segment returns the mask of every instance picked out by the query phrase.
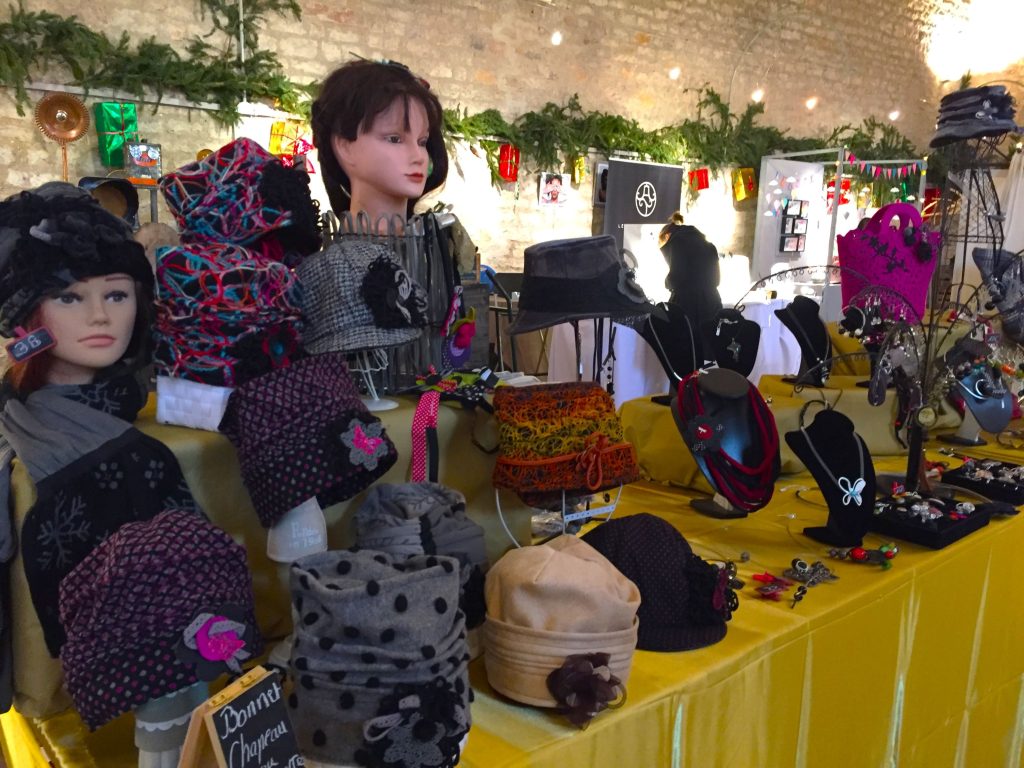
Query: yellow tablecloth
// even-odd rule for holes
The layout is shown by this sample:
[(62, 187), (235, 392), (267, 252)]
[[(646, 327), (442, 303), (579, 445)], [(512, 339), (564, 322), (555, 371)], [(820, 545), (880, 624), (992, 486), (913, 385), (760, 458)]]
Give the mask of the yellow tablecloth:
[[(823, 523), (825, 509), (795, 498), (793, 486), (814, 484), (806, 474), (783, 478), (771, 505), (745, 519), (724, 521), (703, 517), (690, 510), (688, 492), (644, 482), (626, 488), (618, 515), (653, 512), (673, 523), (704, 558), (739, 560), (742, 552), (750, 553), (739, 574), (748, 582), (725, 639), (713, 647), (681, 653), (636, 652), (625, 707), (602, 714), (582, 733), (550, 712), (513, 704), (489, 689), (481, 659), (471, 664), (471, 678), (477, 694), (469, 743), (461, 764), (468, 768), (697, 766), (701, 767), (880, 766), (1021, 766), (1024, 741), (1024, 610), (1020, 596), (1019, 561), (1024, 548), (1024, 517), (999, 520), (941, 552), (903, 544), (891, 570), (836, 561), (839, 582), (815, 586), (798, 606), (757, 599), (751, 575), (767, 570), (780, 575), (794, 557), (824, 559), (826, 548), (801, 536), (803, 527)], [(80, 722), (71, 714), (30, 725), (60, 766), (132, 766), (130, 723), (125, 717), (83, 741)], [(24, 744), (8, 715), (2, 719), (6, 749)], [(900, 471), (901, 459), (876, 461), (879, 471)], [(1021, 453), (1003, 453), (1002, 459), (1024, 461)], [(868, 545), (879, 545), (882, 539), (869, 535)]]
[[(1024, 518), (999, 520), (945, 550), (935, 552), (904, 544), (891, 570), (833, 561), (841, 580), (813, 587), (798, 607), (757, 599), (751, 575), (767, 570), (780, 575), (794, 557), (825, 559), (825, 548), (801, 536), (802, 527), (822, 523), (825, 511), (783, 492), (766, 508), (743, 520), (722, 521), (696, 516), (680, 491), (642, 482), (627, 489), (624, 513), (652, 511), (672, 522), (703, 557), (736, 559), (745, 550), (752, 558), (739, 569), (747, 584), (725, 639), (714, 647), (683, 653), (636, 652), (625, 707), (599, 715), (585, 732), (578, 732), (554, 714), (510, 703), (489, 689), (481, 664), (473, 666), (474, 724), (462, 765), (477, 768), (592, 766), (788, 767), (793, 766), (1020, 766), (1024, 729), (1024, 622), (1018, 564), (1024, 541)], [(881, 469), (899, 470), (899, 460), (882, 463)], [(797, 475), (786, 482), (812, 484), (807, 476)]]

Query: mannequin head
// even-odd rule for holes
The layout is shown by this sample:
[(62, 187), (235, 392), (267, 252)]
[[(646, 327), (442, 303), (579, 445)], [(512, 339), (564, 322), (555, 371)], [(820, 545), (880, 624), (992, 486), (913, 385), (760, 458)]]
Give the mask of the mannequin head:
[(313, 142), (318, 148), (326, 188), (335, 212), (366, 210), (373, 220), (382, 215), (411, 215), (413, 206), (423, 195), (441, 186), (447, 177), (448, 159), (441, 130), (443, 119), (442, 106), (427, 84), (401, 65), (360, 60), (346, 64), (333, 72), (324, 82), (312, 109)]
[(87, 194), (67, 184), (51, 183), (0, 202), (0, 335), (17, 336), (17, 329), (32, 331), (45, 326), (56, 343), (50, 348), (8, 368), (4, 380), (20, 394), (28, 394), (46, 384), (86, 384), (113, 371), (142, 362), (150, 333), (152, 274), (143, 247), (134, 241), (127, 225), (101, 208)]

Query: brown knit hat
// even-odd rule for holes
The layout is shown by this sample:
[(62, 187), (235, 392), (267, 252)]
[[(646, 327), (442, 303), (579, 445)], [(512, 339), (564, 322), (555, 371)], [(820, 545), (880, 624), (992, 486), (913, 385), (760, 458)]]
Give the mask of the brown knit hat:
[(637, 639), (638, 622), (635, 615), (640, 604), (640, 590), (589, 544), (573, 536), (563, 535), (545, 544), (517, 549), (506, 554), (488, 571), (485, 590), (488, 615), (484, 625), (486, 671), (490, 684), (499, 692), (519, 702), (542, 707), (561, 707), (547, 687), (548, 674), (562, 666), (569, 655), (605, 653), (610, 656), (607, 667), (624, 684), (627, 680)]

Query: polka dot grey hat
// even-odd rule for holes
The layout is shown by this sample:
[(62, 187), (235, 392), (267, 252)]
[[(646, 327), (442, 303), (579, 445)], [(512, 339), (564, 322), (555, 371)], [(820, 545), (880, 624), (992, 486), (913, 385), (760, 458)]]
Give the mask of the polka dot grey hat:
[(459, 744), (470, 728), (468, 664), (464, 615), (459, 609), (459, 563), (453, 558), (441, 556), (400, 556), (356, 548), (317, 554), (298, 560), (291, 567), (291, 588), (296, 627), (290, 667), (295, 684), (289, 703), (297, 738), (305, 756), (325, 763), (393, 768), (446, 768), (458, 763)]

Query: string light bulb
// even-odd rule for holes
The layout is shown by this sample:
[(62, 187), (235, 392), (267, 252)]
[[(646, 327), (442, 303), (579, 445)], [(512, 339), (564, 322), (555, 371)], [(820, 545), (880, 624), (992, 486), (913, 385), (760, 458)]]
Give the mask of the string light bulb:
[(561, 44), (563, 37), (560, 31), (557, 30), (552, 33), (550, 40), (552, 45), (557, 46)]
[(678, 80), (681, 74), (681, 70), (678, 66), (673, 68), (669, 71), (668, 75), (671, 80)]
[(818, 104), (818, 97), (812, 96), (805, 101), (805, 107), (809, 110), (815, 109)]
[(765, 93), (763, 88), (759, 87), (752, 92), (750, 97), (752, 102), (756, 103), (760, 103), (764, 99)]
[(898, 120), (901, 114), (899, 110), (894, 109), (888, 113), (888, 117), (890, 121), (894, 121)]

